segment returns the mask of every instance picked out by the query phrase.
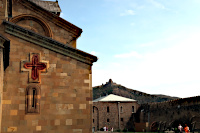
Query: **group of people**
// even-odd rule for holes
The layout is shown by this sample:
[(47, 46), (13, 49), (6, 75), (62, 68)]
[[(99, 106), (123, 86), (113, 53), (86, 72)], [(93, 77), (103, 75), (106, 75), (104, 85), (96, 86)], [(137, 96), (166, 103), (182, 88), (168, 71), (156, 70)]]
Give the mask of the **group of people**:
[[(108, 131), (108, 127), (106, 126), (104, 126), (103, 129), (104, 131)], [(113, 127), (112, 128), (111, 126), (110, 131), (113, 132)]]
[[(190, 133), (189, 127), (188, 127), (186, 123), (184, 129), (185, 133)], [(178, 129), (180, 133), (184, 132), (183, 131), (183, 126), (182, 128), (181, 124), (179, 124)]]
[[(181, 125), (182, 124), (179, 124), (178, 129), (180, 133), (183, 133), (181, 132), (185, 131), (185, 133), (190, 133), (190, 132), (189, 128), (186, 123), (184, 129), (183, 128)], [(104, 126), (103, 129), (104, 131), (108, 131), (108, 127), (106, 126)], [(112, 128), (111, 126), (110, 131), (113, 132), (113, 127)]]

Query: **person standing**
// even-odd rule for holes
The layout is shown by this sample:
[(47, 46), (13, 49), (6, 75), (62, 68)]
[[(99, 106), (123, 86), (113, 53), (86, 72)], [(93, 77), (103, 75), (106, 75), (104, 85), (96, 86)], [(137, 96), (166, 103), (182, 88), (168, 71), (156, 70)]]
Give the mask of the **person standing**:
[(185, 129), (184, 127), (185, 133), (190, 133), (189, 130), (189, 126), (188, 128), (187, 124), (185, 124)]
[(182, 128), (181, 124), (179, 124), (178, 129), (180, 133), (184, 132), (183, 131), (183, 126)]
[(103, 127), (104, 131), (106, 131), (106, 126)]
[(111, 132), (113, 132), (113, 127), (111, 127)]

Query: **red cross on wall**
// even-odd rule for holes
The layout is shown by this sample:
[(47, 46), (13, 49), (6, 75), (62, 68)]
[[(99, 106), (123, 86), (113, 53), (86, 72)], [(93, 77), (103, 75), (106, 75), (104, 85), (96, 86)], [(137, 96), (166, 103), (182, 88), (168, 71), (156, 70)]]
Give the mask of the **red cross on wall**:
[(40, 82), (40, 72), (47, 72), (48, 63), (44, 61), (40, 62), (40, 54), (38, 53), (31, 53), (30, 56), (30, 62), (25, 61), (21, 61), (21, 67), (22, 65), (21, 70), (24, 71), (29, 71), (29, 82)]
[(32, 69), (31, 76), (32, 79), (35, 80), (38, 78), (39, 74), (39, 70), (44, 70), (46, 67), (45, 63), (41, 63), (40, 64), (38, 55), (33, 55), (32, 58), (32, 62), (30, 63), (25, 63), (24, 66), (26, 69)]

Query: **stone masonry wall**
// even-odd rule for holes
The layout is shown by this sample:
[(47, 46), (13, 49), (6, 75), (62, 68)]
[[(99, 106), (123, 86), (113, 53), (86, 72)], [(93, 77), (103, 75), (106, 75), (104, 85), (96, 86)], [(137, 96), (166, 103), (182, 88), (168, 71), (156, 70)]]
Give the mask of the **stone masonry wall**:
[[(135, 102), (121, 102), (119, 103), (120, 111), (120, 113), (118, 107), (118, 102), (94, 102), (93, 105), (94, 109), (93, 116), (94, 121), (93, 123), (93, 127), (95, 127), (95, 131), (97, 129), (98, 131), (97, 125), (99, 122), (99, 129), (105, 127), (103, 126), (107, 126), (110, 129), (112, 127), (115, 129), (113, 130), (121, 129), (121, 130), (129, 128), (133, 128), (134, 126), (134, 119), (133, 117), (138, 107), (138, 104)], [(132, 106), (134, 106), (135, 110), (135, 112), (132, 112)], [(107, 112), (107, 107), (109, 107), (109, 112)], [(119, 118), (119, 113), (120, 115), (120, 121)], [(120, 122), (120, 128), (119, 125), (119, 120)], [(122, 106), (122, 111), (121, 109)], [(108, 121), (109, 118), (109, 123)], [(98, 122), (96, 121), (99, 120)]]
[[(6, 70), (4, 76), (4, 82), (2, 103), (2, 107), (3, 111), (2, 114), (2, 118), (1, 133), (13, 132), (20, 133), (33, 133), (37, 132), (46, 133), (46, 132), (51, 133), (59, 132), (60, 133), (90, 133), (92, 130), (90, 125), (92, 125), (91, 114), (92, 109), (91, 76), (91, 66), (85, 64), (71, 58), (59, 54), (43, 48), (31, 43), (25, 41), (4, 33), (4, 35), (11, 40), (10, 49), (10, 65)], [(40, 114), (25, 114), (25, 93), (26, 89), (30, 84), (28, 81), (28, 72), (20, 72), (20, 61), (25, 60), (29, 61), (29, 52), (41, 53), (41, 60), (49, 61), (49, 68), (47, 73), (41, 73), (41, 83), (37, 84), (41, 87), (40, 110)]]
[[(76, 47), (76, 45), (73, 45), (71, 41), (74, 37), (74, 36), (68, 29), (68, 31), (59, 26), (52, 22), (52, 21), (56, 21), (54, 20), (50, 20), (46, 14), (42, 14), (41, 12), (37, 12), (24, 7), (24, 6), (19, 3), (16, 0), (13, 5), (13, 17), (23, 14), (33, 15), (38, 16), (38, 17), (43, 19), (51, 28), (53, 34), (53, 38), (51, 39), (53, 39), (60, 42), (65, 44), (69, 43), (69, 45), (73, 46), (71, 47)], [(31, 21), (33, 22), (29, 21), (25, 27), (26, 29), (29, 26), (33, 27), (37, 27), (39, 28), (35, 28), (37, 29), (39, 34), (43, 35), (43, 32), (39, 32), (40, 28), (36, 25), (37, 26), (34, 26), (34, 20)], [(23, 24), (25, 23), (24, 21)]]
[[(4, 73), (3, 64), (3, 48), (0, 47), (0, 108), (2, 108), (1, 104), (2, 106), (1, 102), (2, 104), (2, 99), (3, 85), (3, 77)], [(2, 116), (2, 110), (0, 110), (0, 119)], [(1, 118), (0, 120), (0, 126), (1, 124)], [(1, 126), (0, 129), (1, 131)]]
[(1, 0), (0, 3), (0, 23), (2, 23), (2, 20), (5, 19), (6, 15), (5, 17), (6, 5), (6, 0)]
[[(193, 127), (192, 123), (195, 122), (200, 123), (200, 101), (199, 103), (200, 97), (190, 97), (192, 98), (187, 98), (174, 100), (160, 103), (155, 103), (142, 105), (144, 118), (139, 122), (148, 122), (148, 119), (150, 123), (150, 127), (153, 125), (151, 124), (156, 122), (161, 124), (161, 126), (163, 125), (162, 129), (166, 129), (168, 128), (170, 129), (178, 126), (179, 123), (183, 124), (181, 125), (188, 124), (190, 127), (191, 130)], [(194, 118), (198, 118), (197, 120), (193, 120)], [(165, 124), (165, 128), (164, 126)]]

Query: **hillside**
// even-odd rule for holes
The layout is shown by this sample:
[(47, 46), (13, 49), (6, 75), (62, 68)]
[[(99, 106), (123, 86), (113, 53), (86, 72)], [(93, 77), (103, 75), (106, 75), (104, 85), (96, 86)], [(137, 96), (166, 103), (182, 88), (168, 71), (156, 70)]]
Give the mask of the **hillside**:
[(93, 100), (98, 98), (102, 96), (104, 96), (110, 94), (114, 94), (125, 97), (133, 99), (139, 101), (137, 102), (141, 104), (144, 103), (157, 102), (161, 102), (171, 100), (178, 99), (178, 97), (172, 97), (164, 95), (151, 95), (146, 93), (131, 89), (125, 87), (115, 83), (110, 79), (106, 84), (99, 86), (93, 87)]

